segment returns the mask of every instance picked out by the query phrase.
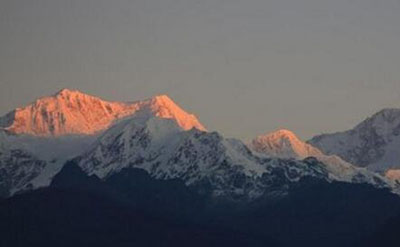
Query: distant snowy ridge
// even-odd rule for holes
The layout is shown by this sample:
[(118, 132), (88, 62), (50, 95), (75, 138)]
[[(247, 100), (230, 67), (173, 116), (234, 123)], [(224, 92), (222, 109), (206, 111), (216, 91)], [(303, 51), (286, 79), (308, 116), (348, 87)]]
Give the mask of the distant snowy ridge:
[(324, 165), (326, 170), (329, 172), (329, 176), (334, 180), (348, 182), (355, 182), (360, 175), (369, 183), (374, 184), (376, 179), (380, 177), (378, 180), (384, 180), (386, 179), (374, 173), (362, 168), (359, 168), (343, 160), (339, 157), (335, 155), (326, 155), (317, 148), (300, 140), (294, 133), (288, 130), (282, 129), (268, 134), (259, 136), (252, 140), (248, 145), (254, 151), (269, 157), (274, 157), (286, 159), (291, 159), (302, 160), (308, 157), (314, 157)]
[(373, 171), (384, 172), (389, 169), (393, 169), (400, 168), (400, 109), (384, 109), (361, 123), (351, 130), (332, 134), (326, 134), (314, 137), (308, 143), (318, 148), (328, 154), (334, 154), (349, 162), (358, 166), (365, 167)]

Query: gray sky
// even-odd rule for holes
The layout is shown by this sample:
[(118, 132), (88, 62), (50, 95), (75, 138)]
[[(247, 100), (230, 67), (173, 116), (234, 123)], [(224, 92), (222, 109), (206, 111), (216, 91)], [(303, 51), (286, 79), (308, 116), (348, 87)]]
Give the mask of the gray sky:
[(217, 130), (228, 136), (246, 139), (279, 128), (289, 128), (305, 139), (320, 133), (347, 129), (384, 107), (400, 107), (400, 0), (175, 0), (64, 0), (0, 0), (0, 114), (26, 104), (41, 96), (51, 94), (62, 88), (74, 88), (110, 100), (132, 101), (163, 93), (168, 94), (187, 110), (195, 113), (210, 130)]

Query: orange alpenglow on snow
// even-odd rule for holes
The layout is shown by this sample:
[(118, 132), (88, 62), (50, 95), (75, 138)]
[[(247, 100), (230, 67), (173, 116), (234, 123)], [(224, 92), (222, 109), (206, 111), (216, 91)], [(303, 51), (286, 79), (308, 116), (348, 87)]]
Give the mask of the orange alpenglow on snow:
[(95, 134), (107, 129), (117, 120), (132, 115), (141, 110), (147, 110), (156, 117), (175, 119), (178, 124), (182, 129), (187, 130), (194, 128), (205, 131), (205, 127), (201, 124), (195, 116), (186, 112), (177, 105), (166, 95), (157, 96), (143, 101), (139, 101), (131, 103), (113, 102), (109, 102), (93, 96), (88, 95), (76, 90), (63, 89), (56, 94), (52, 96), (40, 98), (33, 103), (25, 107), (16, 109), (0, 119), (0, 127), (14, 134), (25, 134), (37, 136), (89, 135)]
[(189, 130), (195, 128), (202, 131), (206, 131), (206, 129), (199, 121), (195, 115), (187, 113), (174, 102), (171, 98), (166, 95), (160, 95), (136, 104), (149, 105), (152, 113), (156, 116), (162, 118), (166, 118), (175, 119), (180, 127), (185, 130)]
[(293, 132), (283, 129), (284, 130), (279, 130), (269, 134), (260, 136), (254, 139), (249, 145), (250, 148), (255, 151), (272, 157), (287, 159), (294, 159), (301, 160), (309, 157), (313, 157), (325, 164), (330, 171), (339, 172), (343, 174), (348, 173), (355, 172), (354, 167), (349, 163), (343, 160), (339, 157), (335, 155), (326, 155), (317, 148), (300, 140)]
[(389, 179), (393, 180), (400, 181), (400, 169), (390, 169), (385, 172), (385, 177), (387, 177)]
[(262, 135), (254, 139), (251, 143), (252, 149), (256, 151), (261, 153), (265, 153), (275, 157), (284, 158), (290, 158), (303, 159), (310, 156), (317, 157), (324, 155), (320, 150), (300, 140), (294, 133), (286, 129), (282, 129), (266, 135)]

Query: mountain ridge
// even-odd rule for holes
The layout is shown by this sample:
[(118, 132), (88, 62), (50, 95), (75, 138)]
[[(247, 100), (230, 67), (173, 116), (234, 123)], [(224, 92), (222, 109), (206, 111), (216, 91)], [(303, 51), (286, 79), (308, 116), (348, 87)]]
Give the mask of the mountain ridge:
[(314, 158), (325, 165), (325, 169), (329, 172), (332, 179), (340, 181), (344, 181), (351, 182), (355, 180), (353, 179), (359, 175), (356, 174), (362, 174), (366, 177), (370, 177), (371, 183), (374, 180), (373, 173), (362, 168), (359, 168), (345, 161), (338, 156), (334, 155), (327, 155), (317, 148), (307, 143), (300, 140), (292, 131), (285, 129), (281, 129), (255, 138), (248, 144), (249, 148), (258, 153), (271, 157), (286, 159), (304, 160), (310, 157)]
[(145, 100), (126, 103), (124, 102), (106, 101), (100, 98), (83, 93), (77, 90), (63, 89), (51, 96), (42, 97), (24, 107), (17, 108), (0, 118), (0, 127), (13, 134), (26, 134), (35, 136), (50, 137), (54, 137), (68, 135), (93, 135), (107, 129), (116, 121), (140, 111), (144, 110), (159, 117), (175, 119), (182, 128), (186, 129), (197, 128), (201, 130), (205, 130), (205, 128), (199, 121), (195, 115), (187, 113), (182, 109), (170, 98), (166, 95), (158, 95)]
[(392, 184), (383, 177), (363, 169), (358, 169), (347, 163), (336, 163), (332, 162), (325, 164), (320, 160), (312, 158), (301, 160), (290, 160), (273, 157), (266, 157), (255, 153), (239, 140), (225, 138), (216, 132), (203, 132), (195, 129), (188, 131), (177, 130), (176, 123), (160, 118), (151, 118), (137, 119), (133, 118), (120, 123), (105, 133), (99, 140), (95, 147), (76, 159), (77, 164), (90, 175), (94, 174), (103, 179), (118, 172), (124, 168), (139, 168), (145, 170), (153, 177), (159, 179), (183, 179), (188, 186), (206, 181), (214, 188), (214, 195), (233, 197), (243, 197), (251, 200), (258, 197), (266, 191), (283, 195), (291, 185), (306, 177), (313, 177), (328, 181), (343, 181), (351, 183), (368, 183), (378, 187), (392, 187)]
[[(61, 170), (65, 162), (83, 153), (93, 145), (104, 132), (125, 119), (133, 116), (154, 117), (167, 120), (176, 123), (176, 128), (181, 130), (198, 129), (205, 132), (205, 127), (199, 122), (195, 115), (187, 113), (166, 95), (160, 95), (144, 100), (128, 103), (108, 102), (96, 97), (87, 95), (77, 90), (64, 89), (51, 96), (41, 97), (29, 106), (15, 109), (15, 111), (27, 112), (27, 117), (23, 114), (16, 123), (10, 127), (4, 126), (13, 122), (13, 112), (0, 119), (3, 128), (0, 128), (0, 195), (6, 197), (24, 191), (47, 186), (51, 183), (51, 179)], [(42, 106), (44, 110), (52, 109), (53, 116), (71, 112), (70, 120), (78, 119), (77, 124), (68, 125), (61, 128), (54, 128), (52, 133), (48, 127), (53, 121), (45, 121), (51, 118), (43, 119), (41, 112)], [(40, 116), (36, 123), (44, 123), (44, 125), (30, 125), (30, 121), (38, 115)], [(93, 121), (98, 124), (94, 126), (89, 124)], [(82, 116), (86, 114), (90, 117)]]
[(328, 154), (334, 154), (351, 163), (358, 166), (365, 167), (374, 171), (383, 172), (388, 169), (395, 168), (400, 168), (400, 153), (398, 152), (400, 143), (400, 109), (392, 108), (388, 108), (380, 111), (367, 118), (352, 129), (345, 131), (328, 134), (319, 135), (314, 137), (307, 142)]
[[(215, 195), (226, 195), (234, 197), (255, 198), (267, 190), (273, 194), (285, 194), (288, 187), (306, 177), (314, 177), (328, 181), (344, 181), (350, 183), (368, 183), (378, 187), (389, 187), (394, 190), (394, 185), (381, 176), (362, 169), (357, 169), (335, 156), (326, 156), (319, 150), (301, 141), (293, 132), (286, 130), (279, 131), (266, 137), (260, 137), (259, 141), (269, 144), (269, 148), (274, 148), (272, 157), (266, 157), (253, 148), (249, 149), (242, 141), (224, 137), (217, 132), (207, 132), (195, 116), (186, 112), (166, 95), (159, 95), (145, 100), (128, 103), (108, 102), (75, 90), (64, 89), (52, 96), (40, 98), (34, 103), (22, 109), (29, 112), (27, 120), (38, 114), (43, 118), (34, 121), (49, 123), (48, 111), (69, 123), (67, 119), (78, 119), (78, 125), (66, 125), (61, 128), (53, 128), (54, 132), (45, 132), (52, 129), (46, 128), (38, 136), (19, 133), (17, 127), (22, 125), (22, 133), (36, 130), (23, 118), (14, 128), (7, 128), (1, 133), (0, 168), (4, 170), (1, 176), (10, 180), (7, 184), (3, 184), (1, 189), (9, 191), (11, 195), (21, 191), (48, 186), (51, 182), (53, 177), (60, 171), (67, 160), (75, 159), (82, 169), (90, 175), (95, 175), (102, 179), (130, 167), (143, 169), (156, 179), (183, 179), (187, 184), (200, 183), (208, 183), (213, 186)], [(98, 124), (89, 129), (84, 129), (76, 139), (70, 139), (64, 133), (74, 133), (74, 128), (93, 121)], [(59, 117), (61, 113), (71, 113), (67, 116)], [(89, 117), (81, 118), (86, 112)], [(93, 131), (104, 128), (100, 133)], [(22, 154), (13, 158), (13, 154)]]
[[(323, 151), (301, 140), (290, 130), (282, 130), (255, 138), (250, 144), (206, 130), (193, 114), (187, 113), (166, 95), (159, 95), (145, 100), (126, 103), (108, 102), (95, 97), (82, 95), (78, 90), (62, 90), (52, 96), (44, 97), (44, 101), (61, 113), (77, 108), (85, 99), (88, 112), (94, 105), (93, 117), (107, 116), (105, 121), (76, 135), (66, 135), (80, 125), (65, 128), (39, 129), (36, 136), (33, 129), (23, 129), (24, 118), (13, 128), (0, 129), (0, 232), (4, 233), (0, 240), (0, 246), (101, 246), (105, 245), (118, 246), (136, 245), (145, 246), (360, 246), (359, 241), (379, 229), (380, 225), (400, 212), (400, 181), (393, 181), (365, 168), (356, 167), (334, 155), (325, 155)], [(389, 127), (397, 125), (396, 110), (381, 115)], [(377, 132), (386, 143), (394, 132), (390, 128), (384, 127)], [(400, 173), (397, 169), (385, 174), (394, 180)], [(0, 118), (0, 125), (9, 125), (11, 118)], [(38, 103), (37, 114), (41, 115), (43, 100)], [(73, 119), (83, 112), (79, 112), (68, 119)], [(367, 139), (376, 135), (364, 135)]]

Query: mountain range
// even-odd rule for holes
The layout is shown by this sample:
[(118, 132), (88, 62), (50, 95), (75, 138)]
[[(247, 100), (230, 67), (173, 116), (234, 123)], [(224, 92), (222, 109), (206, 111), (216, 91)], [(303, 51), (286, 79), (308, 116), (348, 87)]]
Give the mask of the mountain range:
[[(2, 169), (1, 190), (3, 195), (12, 195), (18, 192), (48, 186), (67, 160), (74, 159), (86, 173), (103, 179), (127, 167), (141, 168), (157, 179), (182, 179), (188, 184), (208, 182), (212, 187), (215, 195), (239, 196), (249, 199), (260, 195), (279, 179), (286, 182), (280, 191), (271, 188), (271, 192), (284, 194), (291, 183), (307, 176), (313, 176), (330, 181), (334, 180), (347, 182), (370, 183), (377, 187), (387, 187), (397, 191), (397, 186), (389, 180), (365, 169), (357, 168), (335, 156), (328, 156), (310, 145), (302, 142), (290, 131), (282, 130), (270, 135), (256, 138), (251, 145), (246, 145), (240, 140), (225, 138), (216, 132), (208, 132), (195, 116), (186, 112), (165, 95), (157, 96), (150, 99), (131, 103), (108, 102), (75, 90), (64, 89), (52, 96), (39, 99), (26, 107), (16, 109), (0, 120), (3, 124), (0, 160)], [(308, 157), (315, 157), (316, 161), (302, 160)], [(275, 170), (279, 170), (281, 174), (277, 179)], [(259, 154), (263, 152), (268, 157)]]
[[(16, 109), (0, 118), (0, 199), (0, 211), (7, 212), (15, 210), (15, 216), (30, 211), (23, 207), (28, 201), (38, 207), (53, 208), (58, 201), (69, 199), (76, 200), (78, 204), (68, 204), (66, 213), (79, 214), (82, 208), (92, 204), (110, 205), (125, 213), (128, 208), (141, 211), (147, 218), (141, 220), (182, 230), (180, 224), (189, 225), (194, 232), (189, 231), (189, 235), (199, 231), (199, 225), (213, 233), (222, 228), (224, 233), (246, 236), (244, 244), (256, 234), (254, 246), (283, 241), (285, 246), (293, 246), (295, 240), (311, 246), (309, 238), (301, 238), (289, 225), (296, 224), (300, 227), (308, 226), (304, 234), (319, 231), (317, 226), (333, 216), (346, 215), (342, 220), (321, 228), (315, 246), (320, 246), (325, 236), (332, 238), (343, 231), (343, 237), (331, 242), (332, 246), (354, 243), (369, 235), (383, 222), (400, 213), (400, 188), (398, 171), (396, 145), (400, 129), (400, 110), (383, 110), (349, 131), (317, 136), (306, 142), (302, 141), (290, 130), (281, 130), (256, 137), (249, 143), (226, 137), (215, 131), (208, 131), (195, 115), (186, 112), (166, 95), (159, 95), (146, 100), (130, 102), (111, 102), (74, 90), (64, 89), (52, 96), (40, 98), (28, 106)], [(203, 245), (220, 246), (219, 241), (235, 246), (240, 243), (218, 235)], [(257, 215), (270, 222), (258, 222), (272, 233), (272, 237), (263, 230), (254, 229)], [(289, 215), (287, 210), (298, 213), (309, 212), (310, 222)], [(13, 225), (21, 227), (14, 217), (0, 213), (0, 219)], [(343, 228), (341, 222), (351, 225), (356, 218), (363, 220), (349, 228)], [(131, 215), (129, 209), (123, 217), (138, 221), (138, 215)], [(48, 217), (44, 211), (36, 214), (40, 222)], [(277, 235), (285, 233), (293, 238), (287, 242)], [(384, 201), (389, 209), (383, 213), (379, 208)], [(364, 198), (370, 198), (370, 207), (364, 209)], [(89, 212), (87, 221), (95, 221), (97, 213), (93, 215)], [(320, 212), (319, 216), (311, 215), (310, 207)], [(103, 219), (105, 224), (120, 224), (109, 219)], [(280, 215), (282, 222), (274, 221), (271, 216)], [(105, 205), (98, 213), (108, 215)], [(89, 231), (98, 234), (91, 222)], [(274, 228), (273, 224), (281, 225), (281, 232)], [(153, 235), (149, 228), (139, 230)], [(236, 218), (238, 211), (247, 217)], [(312, 204), (303, 204), (304, 197)], [(14, 243), (12, 237), (5, 242)], [(184, 222), (175, 224), (178, 218)], [(299, 204), (295, 209), (291, 203)], [(42, 197), (50, 199), (43, 202)], [(56, 215), (62, 211), (53, 211)], [(21, 246), (28, 244), (22, 241)]]

